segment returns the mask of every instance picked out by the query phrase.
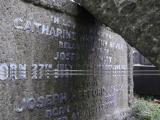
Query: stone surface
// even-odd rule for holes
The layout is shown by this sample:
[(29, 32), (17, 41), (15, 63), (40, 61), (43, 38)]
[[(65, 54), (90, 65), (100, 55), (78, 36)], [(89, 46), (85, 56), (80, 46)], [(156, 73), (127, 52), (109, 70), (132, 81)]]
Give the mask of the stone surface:
[(93, 0), (74, 0), (79, 3), (97, 18), (111, 28), (117, 33), (118, 33), (125, 38), (125, 39), (128, 43), (136, 48), (155, 65), (160, 68), (160, 53), (159, 55), (160, 47), (160, 29), (159, 31), (160, 26), (159, 22), (160, 14), (160, 1), (158, 0), (99, 0), (101, 1)]
[[(130, 68), (130, 60), (128, 56), (128, 48), (123, 38), (113, 32), (108, 28), (96, 20), (86, 12), (79, 11), (79, 8), (73, 7), (74, 9), (69, 13), (58, 7), (61, 2), (56, 3), (53, 1), (55, 5), (59, 10), (55, 9), (44, 9), (44, 5), (42, 8), (42, 1), (28, 1), (28, 3), (21, 0), (0, 0), (0, 7), (0, 71), (0, 119), (5, 120), (69, 120), (123, 120), (130, 114), (129, 103), (130, 96), (128, 95), (130, 90), (129, 86), (132, 85), (131, 80), (128, 76), (131, 73), (127, 70)], [(66, 8), (72, 10), (69, 7)], [(72, 11), (74, 16), (72, 16)]]
[(51, 10), (56, 10), (60, 12), (64, 12), (68, 14), (76, 16), (76, 14), (77, 16), (79, 12), (83, 10), (82, 9), (81, 6), (80, 8), (78, 4), (70, 0), (21, 0), (23, 1), (34, 4), (34, 5), (43, 7), (44, 8)]

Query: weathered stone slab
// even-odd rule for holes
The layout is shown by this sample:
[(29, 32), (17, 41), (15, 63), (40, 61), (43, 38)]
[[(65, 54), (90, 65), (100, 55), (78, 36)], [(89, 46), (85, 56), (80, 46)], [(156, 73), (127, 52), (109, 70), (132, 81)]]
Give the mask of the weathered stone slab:
[(18, 0), (2, 0), (0, 4), (0, 55), (0, 107), (0, 118), (4, 120), (75, 120), (121, 120), (128, 116), (129, 108), (128, 101), (128, 79), (130, 74), (128, 71), (129, 65), (128, 52), (128, 48), (123, 38), (116, 34), (87, 14), (78, 12), (75, 17), (55, 10), (47, 10), (38, 6)]
[(79, 14), (79, 12), (83, 10), (79, 5), (71, 0), (23, 0), (23, 1), (34, 4), (34, 5), (43, 7), (44, 8), (51, 10), (56, 10), (60, 12), (64, 12), (68, 14), (73, 15), (75, 16)]
[(83, 6), (85, 8), (97, 18), (111, 28), (117, 33), (124, 37), (126, 41), (137, 49), (155, 65), (160, 68), (160, 29), (159, 31), (160, 26), (159, 22), (160, 10), (160, 1), (158, 0), (99, 0), (101, 1), (95, 0), (74, 0)]

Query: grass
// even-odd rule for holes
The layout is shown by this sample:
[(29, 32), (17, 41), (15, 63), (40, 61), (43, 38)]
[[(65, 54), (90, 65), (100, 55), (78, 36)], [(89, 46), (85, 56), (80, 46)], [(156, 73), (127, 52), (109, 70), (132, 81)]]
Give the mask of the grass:
[(149, 101), (144, 99), (135, 99), (134, 102), (134, 104), (132, 105), (134, 117), (135, 117), (135, 120), (160, 120), (160, 104), (154, 102), (150, 100)]

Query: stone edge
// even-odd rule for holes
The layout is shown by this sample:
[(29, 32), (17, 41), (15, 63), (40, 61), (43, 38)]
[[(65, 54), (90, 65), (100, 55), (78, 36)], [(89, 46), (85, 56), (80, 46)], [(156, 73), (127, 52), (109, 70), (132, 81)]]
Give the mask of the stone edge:
[(82, 12), (85, 10), (76, 3), (70, 0), (55, 0), (51, 2), (48, 0), (21, 0), (21, 1), (33, 4), (33, 5), (42, 7), (49, 10), (53, 10), (64, 13), (68, 14), (72, 16), (77, 16)]

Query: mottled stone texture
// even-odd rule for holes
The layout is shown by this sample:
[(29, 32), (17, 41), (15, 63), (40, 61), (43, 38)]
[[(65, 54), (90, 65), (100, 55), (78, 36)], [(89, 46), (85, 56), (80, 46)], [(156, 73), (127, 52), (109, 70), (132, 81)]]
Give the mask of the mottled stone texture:
[(160, 1), (158, 0), (74, 0), (79, 3), (84, 7), (97, 18), (110, 27), (116, 32), (123, 36), (127, 42), (131, 45), (135, 47), (153, 63), (158, 67), (160, 68), (160, 21), (159, 23), (160, 15)]
[(71, 15), (76, 15), (83, 9), (79, 7), (79, 5), (74, 2), (73, 2), (70, 0), (23, 0), (21, 1), (25, 1), (33, 4), (39, 6), (43, 7), (50, 10), (56, 10), (60, 12), (64, 12)]
[[(50, 3), (45, 3), (49, 1), (38, 0), (25, 2), (21, 0), (0, 0), (0, 120), (123, 120), (130, 115), (129, 103), (131, 98), (132, 76), (131, 72), (127, 70), (131, 68), (131, 63), (127, 44), (121, 36), (113, 32), (104, 25), (100, 23), (87, 12), (83, 12), (74, 3), (56, 0), (51, 0)], [(26, 65), (26, 69), (22, 69), (24, 65)], [(43, 9), (47, 7), (49, 9)]]

